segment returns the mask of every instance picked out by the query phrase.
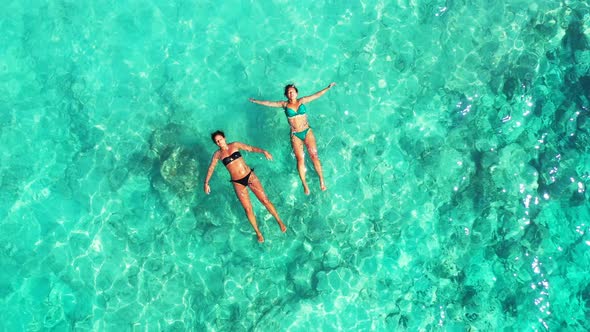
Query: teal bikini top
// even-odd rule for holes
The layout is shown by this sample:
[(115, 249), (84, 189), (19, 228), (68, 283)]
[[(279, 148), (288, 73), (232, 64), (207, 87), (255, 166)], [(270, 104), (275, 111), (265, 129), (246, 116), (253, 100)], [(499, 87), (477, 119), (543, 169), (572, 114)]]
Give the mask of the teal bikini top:
[(285, 107), (285, 115), (289, 118), (291, 118), (298, 115), (302, 115), (306, 113), (306, 109), (304, 105), (305, 104), (300, 104), (300, 105), (296, 111), (288, 107)]

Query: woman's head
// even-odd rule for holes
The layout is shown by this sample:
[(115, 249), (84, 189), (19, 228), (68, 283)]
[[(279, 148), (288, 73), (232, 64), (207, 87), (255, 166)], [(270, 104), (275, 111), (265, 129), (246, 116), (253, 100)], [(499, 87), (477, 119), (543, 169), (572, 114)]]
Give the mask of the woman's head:
[(294, 84), (287, 84), (284, 89), (284, 93), (285, 97), (289, 98), (288, 93), (289, 95), (289, 90), (293, 89), (296, 93), (298, 93), (298, 89), (297, 88)]
[(225, 135), (223, 131), (217, 130), (211, 134), (211, 138), (213, 142), (217, 144), (217, 136), (222, 136), (220, 137), (225, 138)]

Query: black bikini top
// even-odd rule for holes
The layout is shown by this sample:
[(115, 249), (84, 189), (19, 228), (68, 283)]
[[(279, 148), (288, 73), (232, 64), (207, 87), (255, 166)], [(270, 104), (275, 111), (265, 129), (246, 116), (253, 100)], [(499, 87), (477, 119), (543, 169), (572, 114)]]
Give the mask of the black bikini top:
[(240, 152), (238, 151), (236, 151), (229, 156), (222, 159), (223, 164), (226, 165), (227, 165), (233, 161), (237, 159), (242, 157)]

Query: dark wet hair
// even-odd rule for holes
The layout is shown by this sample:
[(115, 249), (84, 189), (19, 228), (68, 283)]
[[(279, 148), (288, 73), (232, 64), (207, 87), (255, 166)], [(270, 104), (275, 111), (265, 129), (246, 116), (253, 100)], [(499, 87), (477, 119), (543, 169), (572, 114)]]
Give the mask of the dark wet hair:
[(285, 97), (287, 97), (287, 93), (290, 88), (296, 89), (295, 90), (298, 94), (298, 90), (297, 87), (293, 84), (289, 84), (287, 85), (286, 85), (284, 89), (284, 93)]
[(215, 137), (219, 135), (223, 137), (224, 139), (225, 137), (225, 135), (223, 131), (218, 130), (216, 131), (211, 134), (211, 138), (214, 143), (216, 143), (215, 141)]

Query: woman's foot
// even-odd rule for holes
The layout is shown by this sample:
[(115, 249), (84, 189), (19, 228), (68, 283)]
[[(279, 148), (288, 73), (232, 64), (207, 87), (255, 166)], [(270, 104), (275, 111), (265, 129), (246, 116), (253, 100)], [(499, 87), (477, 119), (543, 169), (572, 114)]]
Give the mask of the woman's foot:
[(305, 195), (309, 195), (310, 193), (309, 187), (308, 187), (307, 183), (303, 183), (304, 191)]
[(264, 239), (261, 233), (257, 233), (258, 242), (261, 243), (265, 242), (264, 241)]
[(322, 191), (328, 190), (327, 189), (327, 188), (324, 182), (322, 182), (324, 181), (320, 182), (320, 187)]
[(285, 225), (282, 223), (283, 222), (279, 220), (278, 223), (280, 227), (281, 231), (281, 232), (285, 233), (287, 229)]

